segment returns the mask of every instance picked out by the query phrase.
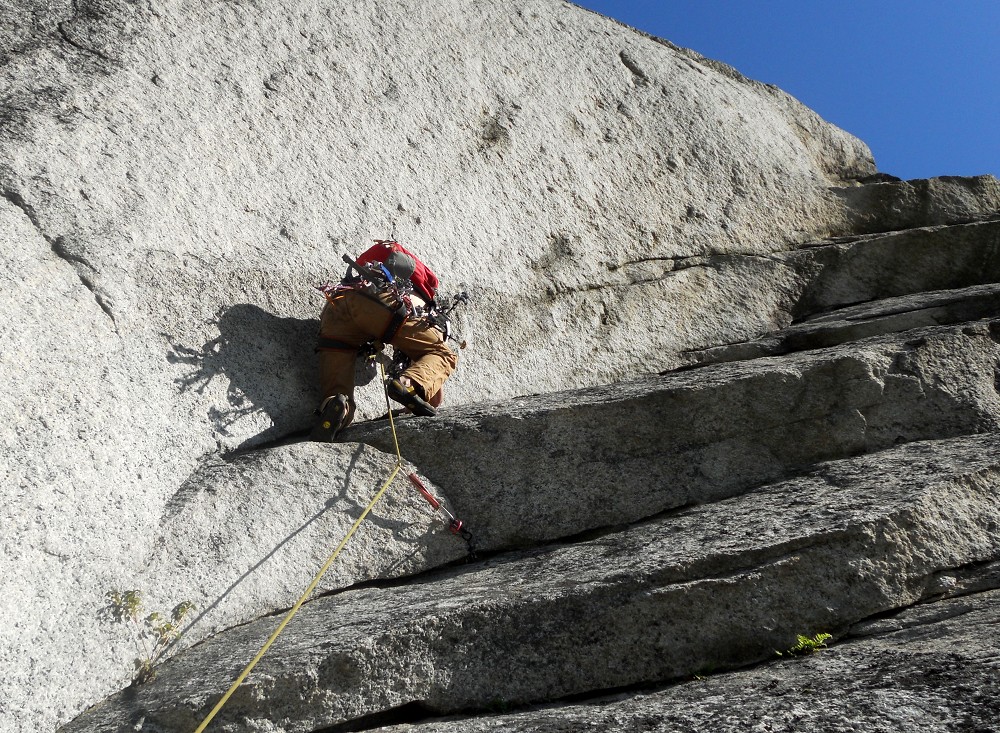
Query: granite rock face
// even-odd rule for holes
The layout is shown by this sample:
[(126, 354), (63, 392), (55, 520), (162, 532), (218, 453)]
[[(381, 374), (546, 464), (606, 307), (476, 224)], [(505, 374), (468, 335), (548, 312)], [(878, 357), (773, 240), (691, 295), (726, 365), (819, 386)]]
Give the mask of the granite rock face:
[(871, 185), (847, 187), (835, 191), (846, 202), (851, 222), (851, 228), (860, 233), (885, 232), (938, 224), (962, 223), (1000, 211), (1000, 183), (991, 175), (968, 178), (946, 176), (927, 180), (875, 182)]
[[(1000, 503), (1000, 438), (988, 436), (911, 444), (871, 456), (817, 464), (808, 474), (743, 495), (662, 517), (595, 539), (505, 557), (393, 587), (347, 592), (310, 603), (283, 644), (275, 646), (240, 693), (214, 721), (218, 730), (312, 730), (415, 703), (439, 714), (487, 708), (495, 698), (516, 705), (658, 681), (764, 660), (796, 643), (793, 629), (844, 632), (853, 622), (908, 604), (937, 591), (936, 576), (943, 571), (991, 559), (1000, 553), (996, 516)], [(215, 638), (165, 664), (156, 681), (105, 702), (67, 727), (66, 731), (127, 730), (166, 731), (194, 729), (278, 622), (265, 619)]]
[[(441, 717), (443, 722), (412, 725), (432, 729), (574, 729), (586, 723), (621, 731), (647, 720), (655, 731), (685, 720), (716, 720), (734, 730), (751, 717), (793, 726), (805, 719), (879, 725), (883, 720), (938, 721), (942, 715), (925, 703), (896, 713), (868, 700), (841, 663), (810, 673), (834, 691), (839, 703), (816, 714), (793, 695), (786, 701), (759, 696), (741, 713), (727, 713), (681, 680), (765, 661), (794, 644), (796, 634), (832, 633), (838, 641), (879, 627), (872, 619), (915, 604), (998, 587), (997, 503), (998, 325), (988, 316), (988, 286), (972, 286), (954, 291), (888, 297), (884, 305), (850, 306), (818, 318), (831, 323), (923, 311), (926, 301), (951, 303), (958, 324), (912, 328), (910, 322), (879, 322), (880, 334), (809, 350), (810, 333), (798, 334), (779, 356), (720, 358), (716, 364), (612, 385), (503, 403), (454, 408), (433, 419), (403, 418), (396, 425), (403, 452), (450, 498), (452, 509), (473, 527), (478, 548), (489, 559), (336, 593), (309, 603), (212, 724), (220, 730), (378, 729), (393, 722)], [(279, 621), (266, 617), (198, 644), (163, 664), (155, 682), (112, 696), (66, 726), (65, 731), (193, 730)], [(919, 633), (898, 659), (875, 661), (880, 646), (857, 646), (861, 668), (903, 676), (926, 655)], [(356, 425), (333, 450), (387, 442), (386, 423)], [(249, 453), (258, 472), (273, 464), (290, 446)], [(771, 667), (757, 673), (774, 689), (785, 690), (788, 672)], [(740, 685), (743, 673), (710, 677), (705, 687)], [(971, 624), (965, 637), (954, 624), (945, 631), (971, 649), (978, 626)], [(954, 709), (971, 710), (980, 693), (966, 686)], [(547, 704), (547, 709), (497, 718), (485, 713)], [(905, 701), (912, 688), (889, 682), (886, 694)], [(658, 687), (656, 693), (608, 697), (615, 690)], [(424, 557), (425, 567), (456, 557), (454, 545), (439, 558)], [(592, 697), (586, 711), (559, 700)], [(956, 652), (945, 669), (954, 670), (966, 652)], [(974, 678), (988, 679), (987, 660)]]
[[(322, 655), (342, 642), (377, 652), (384, 602), (420, 609), (451, 593), (498, 630), (474, 648), (484, 669), (517, 640), (503, 638), (565, 600), (584, 615), (588, 594), (618, 593), (636, 572), (629, 543), (694, 504), (740, 513), (739, 495), (788, 488), (828, 461), (852, 460), (883, 476), (877, 457), (925, 444), (940, 470), (925, 472), (930, 494), (899, 494), (843, 531), (882, 536), (906, 522), (883, 567), (864, 555), (861, 539), (845, 539), (861, 564), (873, 562), (867, 599), (820, 618), (842, 625), (922, 598), (925, 577), (993, 555), (980, 521), (994, 497), (961, 441), (997, 430), (997, 182), (990, 177), (893, 183), (878, 175), (867, 147), (783, 93), (716, 62), (560, 1), (347, 3), (25, 2), (0, 8), (0, 380), (0, 479), (8, 491), (0, 512), (0, 729), (51, 731), (130, 682), (136, 650), (123, 631), (96, 618), (108, 589), (139, 588), (154, 609), (195, 601), (195, 621), (144, 701), (170, 698), (169, 681), (193, 665), (228, 675), (277, 612), (288, 607), (396, 464), (383, 423), (358, 424), (339, 446), (302, 443), (317, 397), (312, 347), (321, 300), (310, 286), (341, 275), (340, 256), (390, 235), (413, 247), (441, 275), (446, 293), (467, 288), (472, 300), (455, 322), (468, 341), (438, 420), (401, 419), (404, 470), (319, 588), (329, 595), (304, 607), (310, 621), (288, 642), (312, 660), (335, 659), (304, 684), (299, 653), (235, 706), (261, 730), (302, 730), (410, 704), (437, 711), (486, 706), (481, 691), (452, 686), (442, 655), (462, 614), (444, 613), (441, 637), (400, 620), (398, 661)], [(526, 675), (510, 701), (596, 694), (606, 685), (663, 684), (705, 660), (681, 651), (674, 666), (640, 658), (633, 670), (570, 673), (574, 657), (539, 687)], [(467, 550), (403, 477), (413, 469), (472, 529), (486, 565), (456, 568)], [(218, 688), (191, 683), (185, 698), (150, 713), (148, 727), (186, 726)], [(546, 559), (565, 559), (568, 574), (530, 605), (518, 605), (517, 567), (549, 573)], [(623, 546), (619, 575), (573, 581), (571, 569), (600, 548)], [(588, 628), (552, 615), (537, 643), (579, 647)], [(342, 602), (365, 618), (326, 641), (322, 612)], [(979, 487), (967, 514), (935, 520), (933, 507), (961, 494), (954, 481)], [(114, 728), (132, 690), (71, 725)], [(635, 611), (650, 623), (678, 600), (655, 583), (640, 590), (657, 599)], [(785, 639), (814, 612), (789, 603), (788, 618), (762, 639)], [(746, 582), (730, 597), (750, 618), (766, 617)], [(763, 647), (751, 646), (712, 664), (737, 665), (761, 659)], [(361, 392), (362, 418), (384, 411), (377, 388)], [(926, 550), (938, 530), (962, 536), (944, 552)], [(786, 605), (796, 576), (778, 571), (773, 587)], [(900, 573), (900, 586), (877, 591), (880, 568)], [(513, 586), (494, 607), (486, 588), (493, 581)], [(670, 553), (648, 561), (670, 569), (686, 562)], [(316, 690), (320, 711), (301, 704), (302, 689)], [(145, 720), (132, 698), (128, 726)], [(757, 578), (750, 544), (744, 571)], [(717, 588), (696, 573), (683, 582)]]
[(879, 623), (854, 628), (844, 643), (803, 659), (775, 663), (750, 671), (701, 677), (660, 692), (623, 695), (585, 704), (552, 706), (518, 714), (486, 716), (380, 728), (388, 733), (436, 733), (502, 731), (509, 733), (565, 732), (591, 729), (654, 732), (709, 729), (726, 733), (758, 729), (783, 733), (797, 733), (805, 730), (934, 731), (991, 730), (1000, 713), (994, 689), (998, 672), (996, 635), (992, 632), (999, 620), (997, 590), (907, 610)]
[[(745, 318), (651, 339), (643, 361), (625, 355), (635, 337), (623, 324), (650, 312), (649, 287), (660, 287), (677, 312), (696, 312), (735, 282), (699, 285), (689, 276), (663, 280), (672, 258), (723, 252), (766, 252), (843, 229), (849, 215), (830, 189), (875, 171), (868, 148), (793, 101), (592, 13), (558, 1), (407, 3), (377, 9), (366, 3), (226, 3), (83, 1), (5, 4), (0, 29), (0, 267), (4, 420), (0, 421), (0, 477), (9, 489), (2, 513), (2, 611), (13, 620), (0, 645), (0, 691), (6, 715), (33, 717), (45, 729), (121, 683), (130, 666), (105, 653), (107, 634), (58, 620), (91, 618), (107, 589), (145, 583), (161, 568), (162, 536), (177, 493), (201, 481), (201, 467), (234, 450), (269, 443), (307, 426), (317, 400), (312, 345), (321, 300), (310, 286), (340, 275), (342, 253), (356, 253), (375, 237), (393, 236), (413, 246), (439, 272), (449, 293), (466, 286), (473, 302), (459, 324), (471, 343), (448, 390), (451, 404), (576, 386), (578, 360), (592, 353), (584, 382), (596, 384), (669, 366), (677, 350), (767, 331), (770, 316), (748, 307)], [(225, 588), (271, 549), (264, 540), (233, 567), (211, 569), (198, 588)], [(320, 510), (324, 472), (318, 469), (307, 512)], [(39, 674), (52, 688), (40, 701), (26, 681)], [(378, 413), (377, 391), (363, 393), (363, 415)], [(262, 610), (255, 601), (233, 619)], [(90, 660), (76, 670), (69, 658)]]
[[(805, 469), (818, 461), (884, 449), (903, 443), (1000, 429), (1000, 399), (996, 387), (995, 365), (1000, 364), (1000, 321), (983, 321), (971, 325), (921, 329), (832, 348), (682, 372), (569, 393), (555, 393), (503, 403), (456, 408), (435, 419), (415, 418), (401, 421), (398, 430), (405, 455), (447, 492), (459, 514), (481, 529), (479, 538), (491, 549), (557, 539), (599, 527), (631, 523), (665, 510), (727, 497)], [(345, 433), (345, 440), (364, 440), (385, 449), (391, 438), (376, 424), (365, 424)]]
[[(185, 633), (184, 646), (215, 632), (291, 606), (376, 493), (391, 476), (396, 457), (359, 444), (327, 445), (306, 442), (248, 453), (201, 467), (168, 503), (155, 535), (155, 547), (135, 581), (141, 588), (156, 589), (149, 601), (190, 600), (200, 611)], [(467, 554), (467, 546), (448, 532), (447, 527), (404, 478), (414, 467), (405, 464), (392, 489), (367, 517), (317, 587), (321, 593), (377, 578), (392, 578), (461, 559)], [(425, 478), (421, 480), (434, 492), (436, 487)]]

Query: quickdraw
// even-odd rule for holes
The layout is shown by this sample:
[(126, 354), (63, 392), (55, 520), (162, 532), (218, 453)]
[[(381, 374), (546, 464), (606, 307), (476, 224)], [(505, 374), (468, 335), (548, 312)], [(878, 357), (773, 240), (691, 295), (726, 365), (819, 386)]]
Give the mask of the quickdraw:
[(447, 519), (446, 523), (451, 533), (461, 537), (467, 543), (470, 559), (475, 559), (475, 550), (472, 532), (465, 527), (463, 522), (455, 517), (440, 501), (431, 494), (416, 473), (412, 472), (407, 475), (411, 482), (434, 509), (444, 515)]
[(466, 349), (467, 341), (459, 334), (452, 334), (450, 315), (459, 305), (467, 304), (469, 300), (468, 292), (462, 291), (452, 296), (447, 305), (440, 308), (432, 303), (424, 317), (428, 323), (442, 332), (446, 341), (450, 339), (456, 341), (460, 349)]

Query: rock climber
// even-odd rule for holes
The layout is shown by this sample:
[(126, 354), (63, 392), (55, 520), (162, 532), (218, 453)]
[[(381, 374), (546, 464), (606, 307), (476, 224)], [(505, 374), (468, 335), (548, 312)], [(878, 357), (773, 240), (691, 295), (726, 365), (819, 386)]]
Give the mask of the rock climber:
[(457, 355), (446, 345), (444, 336), (425, 315), (432, 310), (439, 279), (423, 262), (397, 242), (377, 239), (375, 244), (354, 261), (344, 258), (351, 263), (344, 278), (339, 284), (321, 287), (328, 301), (322, 310), (318, 341), (320, 384), (323, 396), (318, 412), (320, 416), (312, 435), (315, 440), (331, 440), (353, 420), (356, 407), (354, 397), (356, 356), (365, 343), (390, 344), (405, 354), (412, 363), (396, 378), (389, 378), (385, 385), (388, 396), (417, 415), (433, 416), (442, 399), (444, 383), (457, 366)]

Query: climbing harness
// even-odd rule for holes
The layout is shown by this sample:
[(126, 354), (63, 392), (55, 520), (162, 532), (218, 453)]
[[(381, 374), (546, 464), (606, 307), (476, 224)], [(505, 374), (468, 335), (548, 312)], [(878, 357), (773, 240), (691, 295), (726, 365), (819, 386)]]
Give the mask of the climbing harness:
[[(341, 282), (334, 284), (328, 283), (316, 287), (331, 305), (335, 305), (338, 299), (350, 292), (356, 293), (370, 300), (391, 313), (391, 318), (384, 332), (377, 339), (383, 343), (391, 341), (405, 321), (416, 313), (412, 298), (412, 283), (402, 278), (397, 278), (382, 264), (361, 265), (346, 254), (342, 259), (349, 265), (348, 274)], [(333, 339), (320, 337), (316, 349), (356, 350), (357, 346)], [(387, 294), (395, 305), (391, 305), (383, 298)], [(354, 277), (350, 276), (351, 269), (358, 274)]]
[[(390, 405), (388, 393), (386, 393), (386, 400), (396, 457), (391, 473), (309, 584), (305, 590), (255, 656), (240, 674), (193, 733), (203, 733), (209, 724), (221, 710), (281, 634), (289, 623), (308, 599), (356, 531), (393, 482), (403, 465), (399, 443)], [(470, 558), (474, 556), (471, 533), (436, 499), (429, 493), (415, 473), (410, 473), (409, 478), (434, 508), (447, 514), (450, 519), (449, 527), (466, 541), (470, 554)], [(382, 378), (386, 381), (385, 369), (382, 365)]]
[[(315, 351), (326, 350), (356, 352), (358, 359), (354, 384), (363, 386), (371, 382), (376, 373), (376, 362), (383, 363), (382, 351), (385, 345), (389, 344), (408, 317), (421, 320), (441, 333), (445, 342), (454, 340), (460, 349), (467, 348), (467, 340), (452, 329), (451, 315), (459, 306), (469, 303), (468, 292), (460, 291), (440, 304), (433, 300), (426, 302), (414, 295), (412, 283), (404, 278), (394, 276), (386, 266), (380, 263), (361, 264), (345, 254), (342, 259), (348, 266), (347, 275), (339, 282), (314, 286), (332, 306), (336, 301), (350, 292), (355, 292), (371, 300), (392, 314), (389, 324), (379, 337), (358, 345), (318, 335)], [(402, 351), (394, 348), (386, 369), (390, 378), (396, 379), (411, 365), (410, 360)], [(397, 306), (388, 305), (382, 298), (388, 292)], [(391, 245), (397, 243), (390, 240), (375, 240), (376, 244)]]

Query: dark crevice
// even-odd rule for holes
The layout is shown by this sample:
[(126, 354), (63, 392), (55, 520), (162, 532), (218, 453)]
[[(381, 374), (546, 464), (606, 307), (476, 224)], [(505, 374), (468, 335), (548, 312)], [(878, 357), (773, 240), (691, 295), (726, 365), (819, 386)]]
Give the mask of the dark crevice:
[(111, 320), (114, 324), (116, 321), (115, 316), (112, 309), (111, 304), (99, 290), (90, 278), (85, 275), (78, 273), (81, 282), (93, 295), (96, 303), (101, 309)]
[(619, 57), (624, 66), (633, 74), (637, 85), (645, 85), (649, 83), (649, 79), (645, 72), (629, 54), (624, 50), (620, 52)]
[[(567, 545), (579, 544), (596, 540), (636, 527), (640, 527), (679, 515), (695, 507), (703, 505), (704, 502), (692, 502), (662, 510), (651, 515), (626, 523), (600, 526), (540, 543), (528, 548), (507, 549), (510, 551), (519, 551), (532, 554), (536, 554)], [(744, 493), (752, 492), (761, 486), (748, 487)]]
[[(878, 297), (866, 299), (852, 300), (848, 300), (824, 307), (814, 307), (812, 310), (806, 311), (794, 317), (789, 325), (794, 326), (806, 323), (819, 317), (833, 314), (837, 312), (872, 304), (891, 299), (916, 295), (920, 293), (907, 293), (902, 295), (885, 297)], [(896, 312), (910, 312), (923, 309), (921, 308), (909, 308), (911, 309), (900, 310)]]
[[(344, 733), (372, 730), (389, 725), (452, 722), (523, 713), (574, 705), (603, 705), (622, 701), (632, 697), (662, 693), (679, 685), (694, 683), (705, 677), (797, 663), (795, 657), (776, 657), (745, 664), (721, 664), (703, 672), (655, 681), (616, 687), (590, 690), (547, 700), (515, 705), (500, 698), (482, 707), (473, 707), (442, 714), (426, 703), (415, 701), (393, 709), (368, 715), (337, 725), (320, 729), (316, 733)], [(1000, 577), (996, 562), (986, 561), (961, 566), (954, 571), (966, 570), (973, 574), (983, 570), (996, 576), (996, 582), (961, 592), (925, 599), (863, 618), (851, 625), (853, 629), (867, 623), (890, 620), (916, 608), (931, 606), (941, 600), (974, 595), (1000, 587)], [(885, 630), (866, 633), (856, 633), (849, 631), (839, 638), (828, 643), (829, 647), (859, 643), (871, 637), (888, 635), (901, 629), (896, 626), (887, 626)], [(922, 619), (915, 619), (901, 628), (909, 628), (937, 623), (966, 614), (971, 610), (963, 607), (957, 607), (948, 612)]]
[[(792, 321), (788, 326), (752, 338), (681, 350), (678, 355), (696, 360), (662, 372), (661, 375), (723, 363), (744, 362), (759, 358), (782, 356), (803, 351), (828, 348), (875, 337), (887, 336), (925, 328), (951, 327), (964, 323), (987, 323), (989, 337), (1000, 344), (1000, 322), (994, 318), (1000, 307), (1000, 284), (989, 283), (945, 290), (920, 291), (894, 296), (847, 302), (828, 308), (818, 309)], [(817, 322), (818, 318), (839, 315), (839, 320)]]
[(21, 210), (41, 235), (50, 245), (55, 246), (52, 239), (46, 234), (42, 228), (36, 213), (33, 208), (24, 199), (18, 192), (4, 189), (0, 193), (9, 202)]
[(1000, 561), (985, 560), (943, 569), (929, 575), (928, 579), (946, 575), (958, 579), (954, 588), (946, 591), (927, 591), (913, 603), (869, 615), (852, 623), (840, 641), (846, 644), (855, 643), (872, 637), (887, 636), (902, 630), (943, 622), (969, 613), (972, 609), (959, 605), (941, 608), (941, 612), (914, 617), (897, 624), (887, 623), (881, 628), (871, 626), (881, 622), (889, 622), (905, 613), (917, 610), (932, 609), (938, 604), (946, 601), (969, 597), (1000, 589)]
[(661, 257), (649, 257), (626, 261), (619, 264), (609, 264), (608, 269), (613, 272), (628, 266), (642, 264), (650, 262), (664, 262), (675, 263), (681, 260), (688, 259), (688, 257), (676, 257), (665, 256)]
[(811, 251), (836, 248), (844, 245), (877, 242), (881, 240), (892, 240), (900, 236), (917, 233), (932, 232), (945, 229), (962, 229), (978, 227), (1000, 221), (1000, 214), (984, 214), (945, 223), (913, 226), (896, 229), (856, 234), (837, 235), (816, 241), (797, 244), (790, 250), (783, 250), (792, 253), (800, 251)]
[(548, 299), (553, 300), (558, 297), (612, 289), (630, 288), (647, 284), (661, 282), (684, 270), (699, 267), (717, 269), (726, 263), (741, 260), (768, 260), (783, 266), (790, 266), (780, 256), (745, 253), (698, 255), (672, 257), (651, 257), (606, 265), (610, 273), (627, 267), (652, 262), (662, 262), (671, 263), (673, 267), (659, 275), (630, 280), (626, 282), (606, 282), (574, 287), (564, 286), (554, 283), (547, 286), (546, 295)]
[(775, 253), (767, 254), (745, 253), (731, 253), (727, 254), (704, 254), (677, 256), (649, 257), (630, 260), (617, 264), (608, 264), (608, 270), (613, 272), (626, 267), (652, 262), (667, 262), (673, 264), (672, 272), (699, 266), (708, 267), (715, 267), (726, 262), (743, 259), (754, 259), (769, 260), (784, 265), (789, 264)]
[(401, 724), (413, 724), (436, 719), (441, 719), (442, 712), (420, 701), (414, 701), (397, 707), (369, 714), (332, 726), (319, 729), (314, 733), (351, 733), (376, 729)]
[(22, 211), (41, 236), (50, 246), (52, 252), (58, 257), (73, 266), (82, 285), (92, 293), (97, 304), (106, 315), (115, 323), (115, 318), (111, 304), (99, 290), (91, 278), (80, 271), (80, 266), (86, 267), (92, 272), (97, 272), (96, 268), (80, 256), (69, 251), (62, 237), (53, 238), (45, 232), (38, 217), (37, 213), (31, 205), (27, 203), (22, 195), (15, 191), (3, 189), (0, 194), (5, 199)]
[(1000, 588), (1000, 561), (993, 559), (988, 559), (945, 569), (937, 572), (937, 576), (947, 575), (953, 577), (956, 585), (951, 589), (925, 594), (916, 605), (927, 605), (943, 600), (963, 597)]
[(988, 332), (991, 339), (996, 343), (1000, 344), (1000, 320), (990, 320), (988, 328)]
[(84, 45), (72, 38), (66, 28), (68, 21), (61, 21), (57, 26), (59, 34), (63, 41), (69, 45), (87, 54), (95, 56), (107, 62), (111, 62), (114, 60), (103, 53), (93, 48)]
[[(97, 270), (87, 261), (82, 257), (72, 252), (67, 246), (64, 237), (58, 237), (49, 241), (53, 252), (62, 259), (74, 265), (81, 265), (87, 268), (93, 272)], [(93, 290), (93, 284), (86, 281), (82, 275), (81, 279), (88, 288)]]

